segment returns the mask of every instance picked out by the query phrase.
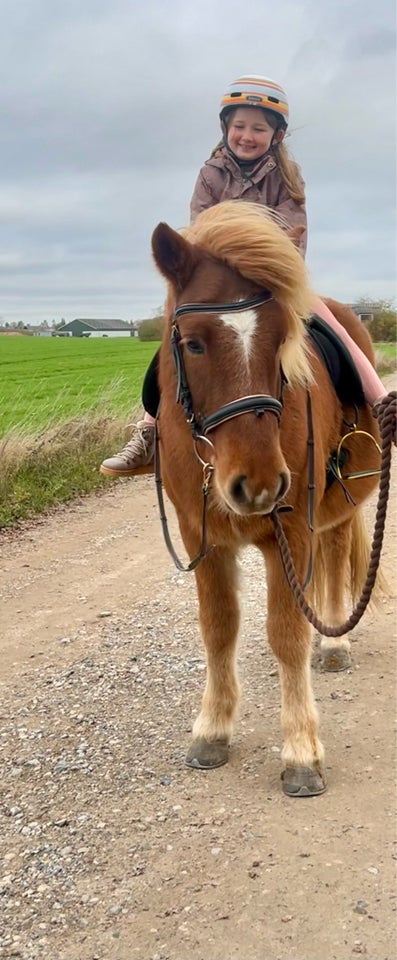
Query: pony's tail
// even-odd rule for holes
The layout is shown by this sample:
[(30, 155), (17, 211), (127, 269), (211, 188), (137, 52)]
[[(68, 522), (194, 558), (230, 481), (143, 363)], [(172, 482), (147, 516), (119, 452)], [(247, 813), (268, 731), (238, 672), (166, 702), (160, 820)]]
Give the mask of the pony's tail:
[[(358, 509), (353, 513), (351, 532), (352, 531), (350, 553), (350, 594), (354, 603), (359, 599), (367, 575), (371, 549), (371, 545), (366, 526), (362, 509)], [(374, 586), (371, 597), (370, 607), (377, 607), (381, 601), (385, 596), (390, 595), (390, 591), (387, 579), (381, 567), (379, 565)]]
[[(357, 508), (351, 518), (349, 544), (345, 543), (349, 554), (346, 569), (346, 576), (345, 591), (351, 604), (355, 605), (359, 599), (367, 576), (371, 550), (371, 545), (365, 522), (362, 508)], [(330, 543), (326, 546), (320, 534), (317, 543), (313, 573), (313, 577), (308, 596), (318, 615), (324, 620), (324, 612), (326, 608), (327, 584), (328, 577), (332, 574), (332, 550), (329, 555)], [(379, 566), (368, 609), (376, 609), (384, 597), (390, 595), (387, 579)], [(339, 533), (340, 537), (344, 538), (347, 530), (342, 528)], [(334, 538), (338, 539), (338, 526), (333, 531)], [(328, 537), (332, 534), (329, 530)]]

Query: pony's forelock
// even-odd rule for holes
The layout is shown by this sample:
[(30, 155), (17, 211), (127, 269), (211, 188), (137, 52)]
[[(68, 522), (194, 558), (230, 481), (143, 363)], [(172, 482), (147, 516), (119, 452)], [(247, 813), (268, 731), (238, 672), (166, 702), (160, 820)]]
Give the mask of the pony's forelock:
[(281, 358), (285, 374), (291, 383), (310, 381), (312, 376), (307, 353), (304, 320), (310, 315), (314, 294), (309, 285), (306, 268), (303, 259), (285, 231), (286, 222), (275, 211), (261, 205), (238, 200), (226, 201), (204, 210), (191, 225), (180, 232), (191, 244), (197, 244), (213, 256), (262, 288), (269, 290), (284, 309), (288, 320), (289, 334), (281, 350)]

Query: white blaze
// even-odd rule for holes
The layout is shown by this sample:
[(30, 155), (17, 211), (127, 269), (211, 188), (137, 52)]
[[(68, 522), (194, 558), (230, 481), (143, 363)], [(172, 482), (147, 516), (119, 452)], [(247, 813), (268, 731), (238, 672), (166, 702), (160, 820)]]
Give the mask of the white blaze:
[(256, 327), (257, 319), (256, 310), (249, 309), (235, 313), (224, 313), (220, 314), (220, 318), (225, 325), (231, 327), (239, 337), (244, 354), (245, 360), (247, 363), (250, 356), (252, 340)]

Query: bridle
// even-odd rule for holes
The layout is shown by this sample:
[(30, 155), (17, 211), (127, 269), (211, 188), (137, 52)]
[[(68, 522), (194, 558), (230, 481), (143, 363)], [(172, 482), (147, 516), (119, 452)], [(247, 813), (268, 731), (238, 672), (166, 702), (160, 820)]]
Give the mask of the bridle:
[(235, 302), (219, 304), (204, 304), (194, 303), (181, 305), (174, 310), (171, 332), (171, 346), (177, 377), (176, 402), (181, 404), (186, 420), (190, 427), (194, 441), (205, 438), (208, 433), (223, 422), (245, 413), (252, 412), (259, 416), (266, 412), (272, 412), (279, 419), (282, 408), (282, 401), (269, 395), (251, 395), (239, 398), (228, 403), (206, 417), (198, 417), (193, 408), (193, 403), (187, 379), (182, 352), (180, 346), (181, 336), (178, 324), (178, 318), (186, 314), (197, 313), (205, 313), (238, 312), (268, 303), (273, 299), (271, 292), (265, 291), (264, 294)]
[(250, 395), (238, 398), (226, 404), (207, 416), (200, 416), (195, 411), (186, 373), (181, 346), (181, 335), (177, 319), (187, 314), (198, 313), (210, 313), (237, 312), (263, 305), (273, 299), (272, 293), (265, 290), (262, 294), (230, 303), (186, 303), (175, 308), (171, 330), (170, 343), (177, 377), (176, 400), (182, 407), (186, 421), (190, 427), (196, 455), (203, 468), (202, 497), (202, 529), (200, 551), (187, 567), (181, 563), (175, 551), (170, 538), (164, 504), (160, 466), (158, 430), (156, 425), (155, 465), (155, 479), (162, 529), (167, 548), (177, 568), (185, 572), (194, 570), (197, 565), (213, 548), (207, 548), (206, 539), (206, 505), (210, 482), (214, 467), (210, 462), (203, 460), (197, 448), (197, 443), (207, 444), (213, 450), (213, 445), (207, 434), (221, 424), (240, 415), (252, 412), (259, 417), (268, 411), (276, 416), (279, 422), (282, 409), (281, 391), (286, 379), (280, 370), (281, 387), (279, 399), (267, 394)]

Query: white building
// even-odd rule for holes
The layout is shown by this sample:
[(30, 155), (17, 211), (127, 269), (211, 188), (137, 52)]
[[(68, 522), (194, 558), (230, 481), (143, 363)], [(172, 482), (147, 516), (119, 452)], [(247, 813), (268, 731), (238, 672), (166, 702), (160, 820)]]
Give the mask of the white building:
[(90, 338), (107, 337), (133, 337), (138, 336), (138, 331), (135, 324), (129, 324), (122, 320), (118, 319), (91, 319), (77, 318), (61, 326), (57, 332), (58, 335)]

